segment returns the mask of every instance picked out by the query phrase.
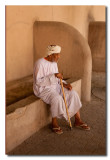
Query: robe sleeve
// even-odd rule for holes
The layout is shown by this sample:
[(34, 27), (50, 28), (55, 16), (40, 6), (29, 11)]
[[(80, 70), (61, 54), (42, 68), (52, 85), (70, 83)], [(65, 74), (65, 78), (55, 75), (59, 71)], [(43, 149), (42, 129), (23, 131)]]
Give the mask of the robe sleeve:
[[(57, 64), (56, 67), (56, 73), (59, 73)], [(66, 84), (67, 84), (67, 82), (62, 79), (62, 82)], [(60, 79), (58, 77), (58, 82), (60, 85)]]
[(58, 83), (57, 77), (56, 79), (54, 72), (53, 74), (48, 74), (50, 75), (45, 76), (43, 72), (43, 66), (40, 64), (36, 64), (34, 73), (35, 77), (34, 75), (35, 79), (35, 84), (39, 86), (39, 87), (43, 86), (42, 87), (46, 86), (50, 86), (50, 85)]

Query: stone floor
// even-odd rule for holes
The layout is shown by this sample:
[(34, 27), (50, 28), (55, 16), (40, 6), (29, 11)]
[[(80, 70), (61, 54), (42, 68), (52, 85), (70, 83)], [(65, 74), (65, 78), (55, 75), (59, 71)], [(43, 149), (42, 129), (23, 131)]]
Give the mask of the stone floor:
[[(20, 145), (10, 152), (8, 155), (71, 155), (75, 156), (76, 155), (86, 155), (90, 156), (92, 155), (103, 156), (107, 155), (107, 140), (106, 115), (106, 105), (105, 101), (106, 99), (105, 95), (106, 91), (105, 84), (105, 79), (102, 80), (95, 83), (95, 80), (92, 81), (92, 95), (91, 102), (89, 103), (83, 103), (83, 106), (81, 110), (81, 114), (82, 120), (86, 122), (91, 127), (91, 131), (84, 131), (73, 127), (71, 131), (66, 121), (64, 119), (60, 120), (59, 119), (59, 124), (61, 127), (64, 133), (62, 135), (58, 135), (52, 132), (50, 128), (50, 125), (46, 126), (26, 140)], [(73, 125), (74, 121), (74, 118), (71, 119)]]

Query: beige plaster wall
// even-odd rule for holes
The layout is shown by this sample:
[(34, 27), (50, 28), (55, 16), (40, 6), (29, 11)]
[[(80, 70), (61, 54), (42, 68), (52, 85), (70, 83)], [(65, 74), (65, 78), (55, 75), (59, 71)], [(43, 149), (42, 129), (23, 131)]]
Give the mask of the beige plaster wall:
[(105, 72), (106, 70), (106, 23), (101, 21), (99, 22), (91, 22), (89, 25), (88, 42), (91, 50), (92, 58), (92, 71), (99, 72)]
[(26, 76), (32, 74), (33, 70), (33, 25), (34, 21), (57, 21), (64, 22), (73, 26), (87, 39), (88, 35), (88, 25), (90, 21), (105, 21), (105, 6), (6, 6), (6, 80), (7, 82), (13, 80), (21, 78)]

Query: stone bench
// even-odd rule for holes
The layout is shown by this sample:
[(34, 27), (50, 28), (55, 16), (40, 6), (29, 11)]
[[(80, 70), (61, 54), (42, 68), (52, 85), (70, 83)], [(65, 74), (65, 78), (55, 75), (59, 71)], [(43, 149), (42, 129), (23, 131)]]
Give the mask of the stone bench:
[[(50, 109), (49, 111), (50, 106), (45, 104), (42, 100), (38, 98), (32, 93), (32, 94), (18, 101), (19, 97), (17, 100), (17, 102), (7, 105), (6, 112), (7, 112), (6, 119), (6, 150), (7, 154), (9, 152), (28, 138), (37, 131), (43, 127), (51, 122), (51, 118)], [(67, 82), (70, 82), (74, 90), (79, 94), (79, 95), (81, 99), (81, 79), (75, 81), (72, 79), (68, 79)], [(19, 85), (12, 83), (12, 86), (14, 87), (11, 87), (11, 83), (8, 87), (8, 91), (12, 89), (14, 89), (19, 86)], [(29, 82), (32, 77), (31, 75), (30, 78), (28, 76), (28, 80)], [(17, 90), (16, 91), (17, 93)], [(12, 103), (12, 100), (11, 101)]]
[(21, 79), (15, 80), (7, 83), (6, 86), (6, 105), (7, 107), (12, 104), (31, 95), (33, 94), (33, 76), (31, 75), (28, 76)]

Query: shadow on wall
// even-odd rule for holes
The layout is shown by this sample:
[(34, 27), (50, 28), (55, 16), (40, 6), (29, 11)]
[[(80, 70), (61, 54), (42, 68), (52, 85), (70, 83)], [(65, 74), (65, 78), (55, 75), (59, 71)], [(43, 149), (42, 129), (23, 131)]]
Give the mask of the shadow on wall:
[(105, 63), (106, 59), (105, 61), (106, 54), (105, 56), (106, 52), (105, 54), (105, 22), (90, 22), (89, 27), (88, 41), (91, 49), (92, 59), (92, 71), (101, 72), (105, 72), (106, 65)]
[(65, 23), (60, 22), (42, 21), (36, 21), (34, 24), (34, 28), (33, 32), (34, 36), (34, 62), (38, 59), (46, 56), (46, 49), (48, 45), (52, 44), (56, 44), (61, 46), (62, 48), (61, 53), (61, 57), (58, 63), (59, 71), (59, 72), (63, 73), (64, 79), (71, 78), (74, 80), (81, 79), (82, 79), (82, 100), (83, 100), (89, 101), (90, 99), (91, 91), (91, 52), (88, 44), (84, 37), (74, 28), (71, 26)]
[[(80, 38), (79, 40), (80, 35), (78, 35), (77, 31), (68, 25), (60, 22), (35, 22), (34, 27), (34, 62), (39, 58), (46, 56), (46, 49), (48, 45), (52, 44), (56, 44), (60, 45), (62, 49), (61, 52), (61, 57), (58, 63), (59, 71), (64, 74), (64, 78), (73, 77), (81, 78), (83, 74), (83, 54), (80, 54), (83, 52), (82, 48), (80, 44)], [(73, 32), (73, 36), (72, 34)], [(76, 65), (77, 63), (77, 67)]]

